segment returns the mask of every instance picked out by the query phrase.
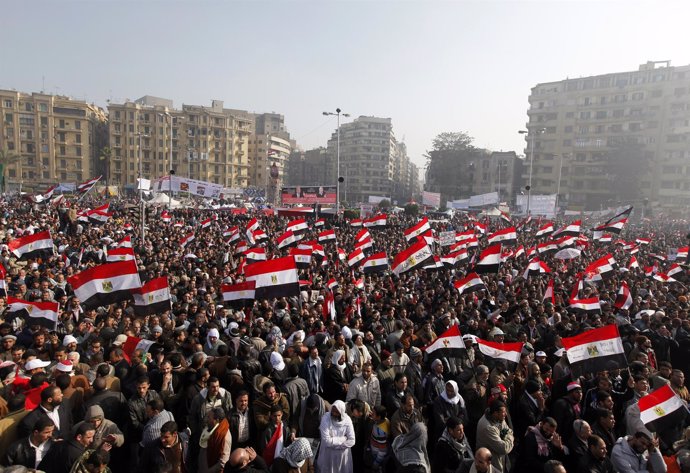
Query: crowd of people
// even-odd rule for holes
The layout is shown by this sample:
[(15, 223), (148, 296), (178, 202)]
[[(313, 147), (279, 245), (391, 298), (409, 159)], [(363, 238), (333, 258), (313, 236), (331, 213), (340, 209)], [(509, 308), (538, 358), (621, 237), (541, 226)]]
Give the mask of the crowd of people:
[[(667, 384), (685, 404), (690, 398), (685, 379), (690, 373), (690, 310), (685, 267), (669, 281), (652, 277), (678, 261), (667, 261), (673, 250), (687, 245), (687, 222), (656, 215), (628, 224), (609, 241), (595, 240), (587, 230), (598, 222), (583, 220), (580, 257), (564, 260), (541, 256), (550, 273), (524, 274), (531, 255), (506, 256), (496, 273), (481, 274), (486, 289), (462, 294), (452, 284), (470, 272), (490, 232), (516, 225), (519, 246), (529, 249), (549, 238), (535, 235), (546, 220), (534, 218), (485, 218), (469, 212), (429, 223), (435, 232), (476, 230), (480, 247), (468, 249), (473, 256), (452, 266), (417, 268), (395, 275), (389, 269), (365, 274), (339, 255), (353, 252), (361, 227), (346, 219), (308, 218), (301, 242), (316, 241), (319, 233), (332, 228), (337, 239), (323, 242), (324, 252), (299, 271), (300, 292), (288, 297), (228, 303), (223, 300), (222, 285), (243, 282), (247, 260), (235, 251), (240, 241), (228, 241), (227, 230), (236, 226), (242, 236), (252, 217), (269, 238), (258, 243), (270, 259), (290, 254), (276, 242), (292, 219), (262, 209), (242, 215), (226, 210), (176, 209), (165, 222), (160, 209), (149, 212), (145, 241), (124, 200), (112, 201), (106, 222), (81, 221), (78, 210), (103, 204), (95, 200), (35, 204), (14, 198), (0, 200), (0, 264), (4, 267), (6, 296), (21, 300), (59, 303), (59, 320), (54, 328), (31, 324), (20, 312), (6, 311), (6, 298), (0, 298), (0, 310), (5, 310), (0, 328), (0, 462), (5, 471), (86, 472), (217, 472), (421, 473), (690, 472), (690, 432), (683, 421), (660, 433), (641, 422), (638, 399)], [(138, 316), (130, 299), (94, 308), (80, 301), (67, 280), (77, 273), (105, 263), (108, 250), (130, 235), (142, 283), (164, 275), (169, 283), (170, 309)], [(560, 339), (612, 324), (618, 325), (629, 367), (589, 373), (574, 373)], [(402, 213), (388, 215), (385, 226), (370, 229), (372, 244), (366, 254), (385, 252), (390, 260), (410, 245), (403, 233), (422, 218)], [(570, 309), (571, 292), (587, 266), (608, 253), (616, 259), (615, 273), (583, 283), (582, 297), (597, 297), (602, 309), (585, 314)], [(49, 229), (55, 249), (35, 258), (17, 258), (8, 246), (15, 238)], [(523, 342), (518, 364), (488, 356), (477, 347), (477, 338), (498, 343)], [(428, 353), (425, 348), (456, 325), (465, 347), (452, 355)], [(614, 304), (622, 282), (629, 286), (633, 304), (624, 310)], [(195, 240), (184, 248), (179, 241), (194, 231)], [(154, 342), (131, 348), (132, 338)], [(449, 249), (430, 242), (438, 256)], [(544, 298), (551, 280), (555, 296)]]

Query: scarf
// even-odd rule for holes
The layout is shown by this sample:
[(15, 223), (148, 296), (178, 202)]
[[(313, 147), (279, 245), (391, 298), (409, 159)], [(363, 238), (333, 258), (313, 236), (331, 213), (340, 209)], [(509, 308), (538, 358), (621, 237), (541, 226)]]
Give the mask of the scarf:
[(282, 449), (283, 441), (283, 424), (281, 421), (277, 426), (272, 436), (264, 449), (263, 458), (269, 467), (271, 466), (277, 453), (278, 455)]
[(427, 439), (427, 431), (426, 426), (422, 423), (415, 423), (410, 429), (408, 433), (400, 435), (393, 440), (392, 448), (394, 455), (402, 466), (417, 465), (423, 467), (426, 472), (429, 473), (429, 461), (426, 447)]
[(468, 459), (472, 458), (471, 454), (467, 454), (469, 453), (464, 442), (460, 442), (453, 438), (448, 431), (448, 429), (444, 429), (442, 434), (441, 439), (445, 440), (451, 447), (459, 453), (460, 457), (464, 459)]
[(346, 366), (346, 364), (339, 365), (339, 361), (341, 357), (345, 356), (346, 353), (345, 350), (338, 350), (333, 353), (333, 354), (331, 358), (331, 362), (333, 366), (337, 368), (341, 373), (345, 370)]
[(539, 428), (539, 424), (535, 426), (528, 427), (528, 432), (534, 433), (537, 444), (537, 454), (540, 456), (549, 456), (550, 454), (549, 446), (549, 442), (542, 434)]
[(460, 395), (458, 391), (459, 391), (457, 383), (451, 380), (446, 382), (446, 385), (451, 384), (454, 389), (454, 396), (451, 398), (449, 398), (445, 389), (442, 391), (441, 396), (445, 401), (453, 405), (460, 403), (461, 407), (464, 407), (464, 401)]
[(213, 336), (216, 337), (216, 345), (219, 338), (219, 333), (217, 329), (213, 328), (208, 331), (207, 336), (207, 345), (209, 349), (213, 349), (215, 345), (215, 344), (211, 342), (210, 338)]
[(207, 465), (211, 467), (217, 464), (220, 460), (223, 450), (225, 439), (229, 429), (229, 423), (227, 419), (224, 419), (212, 429), (211, 434), (207, 441), (207, 449), (206, 453), (207, 457)]
[(291, 445), (287, 447), (281, 452), (280, 456), (286, 460), (291, 467), (300, 469), (307, 459), (313, 456), (311, 445), (306, 438), (297, 438)]

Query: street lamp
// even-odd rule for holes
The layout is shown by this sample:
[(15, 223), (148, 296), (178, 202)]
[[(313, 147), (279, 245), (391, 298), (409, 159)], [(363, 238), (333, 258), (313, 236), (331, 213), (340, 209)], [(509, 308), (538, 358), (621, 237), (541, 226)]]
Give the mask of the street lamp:
[(529, 215), (530, 213), (531, 187), (532, 188), (533, 161), (534, 156), (535, 140), (536, 135), (544, 132), (545, 130), (543, 127), (538, 129), (534, 129), (532, 134), (529, 130), (519, 130), (518, 133), (521, 134), (526, 134), (530, 139), (530, 164), (529, 173), (528, 184), (525, 189), (527, 190), (527, 210), (526, 214)]
[(140, 200), (141, 208), (141, 244), (144, 245), (145, 239), (145, 211), (143, 195), (143, 188), (142, 184), (143, 176), (143, 163), (141, 149), (141, 137), (149, 137), (149, 135), (139, 132), (138, 134), (137, 132), (138, 140), (139, 181), (138, 183), (139, 187)]
[[(162, 117), (166, 116), (170, 118), (170, 138), (169, 163), (164, 163), (166, 164), (165, 169), (170, 169), (172, 172), (172, 168), (173, 154), (173, 116), (168, 112), (164, 113), (158, 113), (159, 117), (164, 118)], [(172, 173), (170, 171), (169, 178), (169, 190), (168, 209), (171, 209), (172, 193)], [(165, 129), (167, 124), (167, 120), (163, 120), (164, 127), (163, 138), (165, 142)]]
[(336, 217), (339, 217), (340, 213), (340, 183), (344, 181), (343, 177), (340, 174), (340, 116), (349, 117), (350, 115), (342, 112), (340, 108), (336, 108), (336, 112), (321, 112), (326, 116), (337, 116), (337, 165), (336, 163), (337, 171), (336, 194)]
[(559, 155), (560, 160), (559, 163), (559, 169), (557, 185), (557, 191), (555, 204), (556, 210), (558, 212), (559, 198), (561, 183), (562, 171), (564, 154), (560, 154), (562, 155)]

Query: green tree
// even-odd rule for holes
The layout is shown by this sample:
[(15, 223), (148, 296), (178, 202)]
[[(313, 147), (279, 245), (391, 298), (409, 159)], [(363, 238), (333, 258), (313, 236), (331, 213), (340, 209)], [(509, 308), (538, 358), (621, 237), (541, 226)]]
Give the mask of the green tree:
[(390, 200), (386, 199), (382, 199), (378, 204), (378, 207), (381, 209), (387, 209), (391, 207), (391, 203)]
[[(105, 179), (106, 189), (108, 189), (109, 181), (109, 174), (110, 170), (109, 168), (110, 164), (110, 160), (112, 156), (112, 150), (107, 146), (102, 149), (99, 158), (100, 163), (101, 161), (101, 172)], [(108, 190), (105, 191), (108, 192)]]
[(5, 174), (7, 167), (21, 160), (21, 155), (5, 149), (0, 151), (0, 187), (3, 193), (6, 191), (6, 185)]
[(475, 166), (484, 153), (484, 151), (474, 146), (472, 142), (473, 138), (463, 132), (445, 132), (436, 136), (432, 142), (432, 148), (425, 154), (426, 162), (426, 179), (425, 190), (441, 193), (441, 202), (469, 196), (472, 192), (472, 176)]
[(418, 215), (419, 211), (419, 206), (415, 203), (409, 203), (405, 205), (404, 212), (406, 215), (414, 217)]

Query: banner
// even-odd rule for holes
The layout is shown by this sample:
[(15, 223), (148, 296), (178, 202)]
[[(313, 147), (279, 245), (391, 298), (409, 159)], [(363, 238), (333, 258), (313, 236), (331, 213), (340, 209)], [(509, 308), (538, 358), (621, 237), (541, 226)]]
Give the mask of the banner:
[[(549, 195), (531, 195), (530, 200), (530, 213), (533, 215), (543, 216), (548, 218), (552, 218), (555, 216), (556, 202), (556, 194), (551, 194)], [(527, 195), (516, 195), (516, 204), (522, 214), (527, 214)]]
[(373, 215), (374, 211), (374, 205), (370, 204), (361, 204), (360, 207), (360, 218), (364, 219), (369, 217)]
[(391, 199), (387, 197), (381, 196), (368, 196), (368, 203), (371, 204), (378, 204), (382, 201), (385, 200), (389, 200), (390, 203), (391, 201)]
[(176, 176), (164, 176), (156, 181), (154, 185), (154, 190), (158, 192), (168, 191), (177, 192), (184, 192), (207, 198), (219, 198), (223, 190), (223, 185)]
[(441, 247), (454, 245), (453, 244), (455, 243), (456, 233), (455, 231), (448, 231), (444, 232), (439, 232), (439, 242)]
[(446, 207), (449, 209), (458, 209), (465, 210), (469, 209), (470, 201), (470, 199), (463, 199), (459, 200), (447, 201), (447, 203)]
[(469, 200), (469, 207), (480, 207), (497, 204), (499, 203), (499, 199), (498, 192), (492, 192), (488, 193), (479, 195), (471, 196)]
[(423, 191), (422, 196), (422, 205), (429, 206), (437, 208), (440, 207), (441, 199), (441, 194), (427, 191)]
[(281, 188), (281, 199), (283, 204), (336, 204), (337, 192), (336, 186), (291, 186)]

